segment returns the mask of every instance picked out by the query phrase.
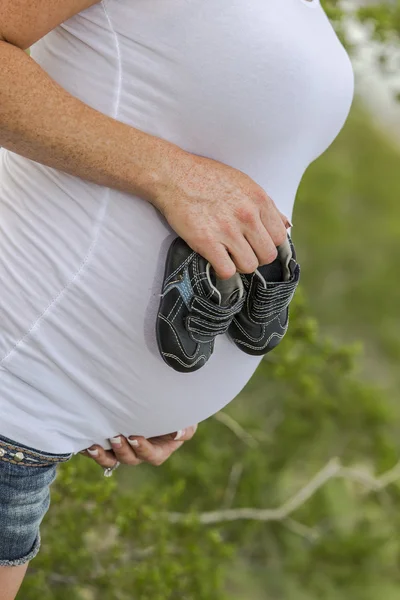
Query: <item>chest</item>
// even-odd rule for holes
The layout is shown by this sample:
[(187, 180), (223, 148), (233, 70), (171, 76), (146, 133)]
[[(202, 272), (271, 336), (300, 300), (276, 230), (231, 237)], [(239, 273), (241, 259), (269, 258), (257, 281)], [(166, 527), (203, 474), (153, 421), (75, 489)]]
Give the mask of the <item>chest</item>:
[(163, 114), (175, 112), (178, 118), (175, 126), (191, 127), (196, 123), (200, 131), (230, 132), (264, 145), (266, 138), (285, 143), (315, 131), (313, 153), (318, 154), (335, 136), (346, 118), (353, 96), (353, 71), (348, 55), (340, 42), (318, 0), (169, 0), (135, 0), (117, 0), (114, 4), (112, 16), (122, 43), (126, 81), (132, 80), (132, 96), (139, 92), (145, 94), (146, 100), (162, 106)]

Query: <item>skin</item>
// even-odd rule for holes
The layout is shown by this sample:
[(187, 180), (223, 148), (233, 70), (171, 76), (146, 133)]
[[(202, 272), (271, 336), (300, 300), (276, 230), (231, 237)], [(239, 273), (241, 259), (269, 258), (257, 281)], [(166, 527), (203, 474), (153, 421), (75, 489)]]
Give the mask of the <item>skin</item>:
[[(98, 445), (94, 445), (81, 453), (93, 459), (102, 467), (113, 467), (117, 461), (124, 464), (136, 466), (144, 462), (150, 463), (155, 466), (160, 466), (177, 450), (182, 446), (184, 442), (190, 440), (197, 430), (197, 425), (171, 434), (147, 439), (140, 436), (129, 436), (129, 439), (118, 435), (119, 441), (115, 438), (110, 439), (113, 450), (106, 450)], [(92, 452), (97, 452), (96, 456), (89, 454), (88, 449)]]
[(24, 578), (28, 565), (28, 563), (17, 567), (0, 567), (0, 600), (14, 600)]
[[(124, 191), (149, 201), (163, 214), (171, 226), (192, 248), (207, 259), (221, 278), (227, 279), (237, 271), (250, 274), (260, 265), (272, 262), (277, 256), (277, 248), (286, 238), (286, 228), (290, 227), (288, 219), (280, 213), (272, 199), (260, 186), (244, 173), (220, 162), (192, 154), (167, 141), (145, 133), (99, 112), (72, 96), (47, 75), (24, 51), (65, 20), (97, 3), (92, 0), (0, 0), (0, 146), (35, 161), (97, 184)], [(111, 452), (98, 448), (99, 453), (95, 460), (103, 466), (112, 466), (117, 459), (126, 464), (139, 464), (140, 460), (159, 465), (191, 435), (189, 427), (181, 440), (137, 438), (139, 445), (134, 448), (125, 440)], [(0, 600), (14, 600), (26, 570), (25, 566), (0, 569)]]

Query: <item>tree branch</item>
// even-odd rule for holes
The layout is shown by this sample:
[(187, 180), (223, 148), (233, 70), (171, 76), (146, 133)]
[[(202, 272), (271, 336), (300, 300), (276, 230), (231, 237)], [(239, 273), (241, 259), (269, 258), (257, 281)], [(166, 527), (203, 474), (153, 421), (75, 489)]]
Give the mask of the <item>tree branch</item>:
[(318, 530), (309, 527), (289, 517), (281, 522), (290, 530), (300, 536), (306, 539), (312, 543), (316, 542), (320, 537), (320, 533)]
[(233, 465), (231, 470), (228, 484), (227, 488), (225, 492), (223, 504), (224, 509), (228, 509), (232, 506), (239, 482), (243, 472), (243, 463), (238, 462)]
[(243, 442), (250, 447), (254, 448), (258, 446), (259, 442), (248, 432), (234, 419), (226, 413), (222, 412), (217, 412), (213, 418), (223, 424), (228, 428)]
[[(341, 468), (340, 462), (337, 458), (333, 458), (315, 475), (313, 479), (296, 494), (279, 508), (273, 509), (239, 508), (202, 513), (198, 515), (199, 521), (204, 524), (211, 524), (241, 520), (276, 521), (283, 520), (308, 500), (321, 487), (330, 479), (338, 474)], [(184, 513), (167, 513), (167, 518), (170, 522), (175, 523), (184, 521), (188, 516)]]
[[(284, 521), (307, 501), (323, 486), (330, 480), (334, 478), (340, 478), (360, 482), (366, 489), (366, 493), (373, 491), (380, 491), (400, 478), (400, 461), (391, 469), (379, 477), (375, 477), (364, 469), (351, 468), (342, 466), (339, 460), (336, 456), (330, 460), (302, 489), (280, 507), (271, 509), (244, 508), (221, 510), (201, 513), (196, 516), (201, 524), (212, 524), (242, 520), (255, 520), (264, 522), (273, 521)], [(291, 520), (289, 526), (298, 533), (310, 537), (311, 530), (301, 524)], [(165, 514), (169, 522), (174, 523), (184, 522), (188, 517), (187, 513), (173, 513)]]

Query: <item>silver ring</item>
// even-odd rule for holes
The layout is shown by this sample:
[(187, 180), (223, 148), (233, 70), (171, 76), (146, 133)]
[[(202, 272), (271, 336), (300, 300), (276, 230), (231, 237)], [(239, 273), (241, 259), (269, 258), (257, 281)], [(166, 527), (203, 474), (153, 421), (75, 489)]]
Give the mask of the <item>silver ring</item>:
[(103, 473), (104, 477), (111, 477), (113, 473), (113, 471), (119, 467), (120, 466), (120, 462), (117, 461), (114, 465), (113, 467), (105, 468)]

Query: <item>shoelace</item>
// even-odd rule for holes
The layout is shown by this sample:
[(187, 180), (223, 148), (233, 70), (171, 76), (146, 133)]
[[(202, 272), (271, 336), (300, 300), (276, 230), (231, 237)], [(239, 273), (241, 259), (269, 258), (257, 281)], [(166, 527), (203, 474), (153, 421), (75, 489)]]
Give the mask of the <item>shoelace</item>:
[(204, 337), (204, 341), (212, 341), (218, 335), (226, 333), (230, 325), (235, 314), (242, 309), (245, 299), (244, 297), (230, 307), (222, 307), (210, 302), (199, 296), (195, 295), (192, 299), (190, 306), (191, 313), (186, 320), (186, 327), (188, 331), (199, 334)]

